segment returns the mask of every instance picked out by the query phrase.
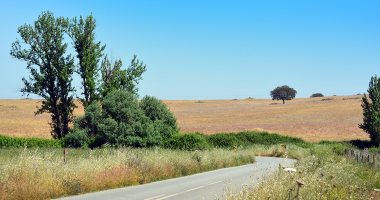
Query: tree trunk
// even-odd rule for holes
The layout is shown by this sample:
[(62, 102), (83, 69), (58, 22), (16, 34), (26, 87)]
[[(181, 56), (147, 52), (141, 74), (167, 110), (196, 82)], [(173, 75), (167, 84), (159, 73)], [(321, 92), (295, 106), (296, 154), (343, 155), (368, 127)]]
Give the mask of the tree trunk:
[(283, 104), (285, 104), (285, 100), (283, 98)]

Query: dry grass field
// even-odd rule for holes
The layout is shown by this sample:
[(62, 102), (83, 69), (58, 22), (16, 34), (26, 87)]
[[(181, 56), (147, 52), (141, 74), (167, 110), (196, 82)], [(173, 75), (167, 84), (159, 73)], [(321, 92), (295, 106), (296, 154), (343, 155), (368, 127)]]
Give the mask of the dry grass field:
[[(237, 132), (247, 130), (262, 130), (279, 133), (279, 134), (300, 137), (307, 141), (316, 142), (322, 140), (334, 140), (336, 141), (358, 139), (369, 139), (368, 135), (357, 127), (362, 121), (361, 95), (354, 95), (352, 96), (338, 96), (311, 98), (297, 98), (282, 104), (282, 101), (273, 101), (269, 99), (213, 100), (196, 101), (194, 100), (166, 100), (164, 101), (177, 118), (182, 132), (193, 132), (198, 131), (207, 134), (211, 134), (221, 132)], [(21, 99), (19, 100), (0, 100), (0, 134), (13, 136), (34, 137), (50, 138), (50, 129), (48, 122), (50, 119), (50, 115), (46, 114), (34, 116), (38, 104), (38, 100), (28, 99)], [(75, 115), (84, 115), (83, 106), (75, 110)], [(321, 101), (321, 99), (333, 98), (333, 100)]]

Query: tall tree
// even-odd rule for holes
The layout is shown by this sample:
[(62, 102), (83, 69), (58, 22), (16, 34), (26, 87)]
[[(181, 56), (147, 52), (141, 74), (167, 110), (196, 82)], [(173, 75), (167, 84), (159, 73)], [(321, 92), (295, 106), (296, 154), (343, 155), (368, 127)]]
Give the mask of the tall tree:
[(35, 113), (35, 115), (41, 114), (46, 112), (51, 113), (52, 121), (50, 124), (52, 128), (52, 133), (53, 138), (63, 138), (69, 131), (69, 124), (74, 120), (73, 111), (76, 107), (73, 101), (73, 92), (76, 90), (71, 85), (72, 79), (72, 75), (74, 71), (74, 61), (71, 55), (65, 55), (68, 44), (63, 42), (63, 36), (62, 25), (68, 22), (60, 18), (56, 19), (51, 12), (47, 11), (42, 13), (34, 23), (34, 26), (26, 24), (18, 28), (18, 33), (20, 34), (22, 42), (26, 44), (29, 48), (23, 49), (18, 39), (12, 44), (12, 48), (10, 54), (13, 57), (27, 62), (27, 69), (29, 69), (31, 74), (29, 81), (24, 78), (22, 79), (24, 83), (25, 87), (20, 90), (24, 94), (35, 94), (40, 96), (45, 99), (42, 100), (42, 104)]
[(285, 100), (290, 100), (294, 98), (295, 98), (297, 91), (290, 87), (286, 85), (285, 85), (280, 87), (278, 87), (271, 91), (270, 94), (272, 98), (272, 100), (282, 100), (283, 102), (283, 104), (285, 104)]
[(362, 99), (362, 103), (361, 105), (363, 109), (363, 123), (358, 126), (370, 135), (370, 137), (371, 141), (379, 145), (380, 141), (380, 78), (378, 78), (376, 74), (375, 77), (371, 77), (371, 81), (369, 82), (368, 97), (367, 97), (366, 93)]
[(138, 88), (135, 88), (141, 79), (142, 81), (142, 75), (146, 70), (146, 66), (136, 58), (138, 57), (135, 55), (131, 62), (131, 64), (127, 69), (121, 70), (122, 64), (121, 59), (115, 61), (113, 66), (111, 65), (112, 61), (110, 62), (106, 55), (102, 61), (101, 68), (102, 77), (101, 84), (99, 88), (99, 91), (103, 99), (110, 92), (114, 90), (120, 90), (127, 91), (133, 94), (135, 98), (138, 98)]
[[(105, 48), (105, 45), (101, 47), (101, 42), (95, 43), (95, 29), (97, 26), (96, 21), (93, 17), (91, 12), (91, 15), (87, 16), (86, 21), (82, 20), (84, 19), (80, 15), (79, 22), (76, 17), (72, 19), (69, 23), (64, 24), (65, 31), (69, 36), (72, 39), (75, 50), (77, 53), (77, 57), (79, 60), (79, 67), (76, 72), (81, 76), (82, 80), (82, 85), (84, 98), (81, 99), (81, 102), (85, 109), (93, 101), (99, 100), (100, 96), (97, 90), (97, 80), (99, 69), (98, 65), (101, 57), (103, 56), (102, 52)], [(69, 22), (68, 18), (64, 21)]]

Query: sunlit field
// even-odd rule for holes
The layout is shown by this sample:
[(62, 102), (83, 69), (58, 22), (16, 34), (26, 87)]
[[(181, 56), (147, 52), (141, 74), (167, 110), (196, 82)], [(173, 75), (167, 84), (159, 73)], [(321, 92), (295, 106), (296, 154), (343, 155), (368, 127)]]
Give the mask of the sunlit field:
[[(273, 101), (270, 99), (249, 99), (227, 100), (164, 100), (164, 101), (177, 118), (182, 133), (187, 132), (193, 132), (197, 131), (206, 134), (210, 134), (222, 132), (236, 132), (248, 130), (256, 130), (273, 132), (285, 135), (300, 137), (311, 142), (317, 142), (323, 140), (333, 140), (337, 141), (357, 139), (369, 139), (368, 134), (358, 128), (358, 124), (362, 122), (361, 95), (354, 95), (350, 96), (338, 96), (311, 98), (297, 98), (282, 104), (282, 101)], [(47, 114), (33, 116), (37, 106), (39, 105), (38, 100), (28, 99), (21, 99), (19, 100), (0, 100), (0, 134), (13, 136), (34, 137), (50, 138), (50, 128), (48, 124), (51, 115)], [(75, 115), (84, 115), (83, 107), (79, 106), (75, 111)], [(320, 101), (331, 97), (333, 100)]]

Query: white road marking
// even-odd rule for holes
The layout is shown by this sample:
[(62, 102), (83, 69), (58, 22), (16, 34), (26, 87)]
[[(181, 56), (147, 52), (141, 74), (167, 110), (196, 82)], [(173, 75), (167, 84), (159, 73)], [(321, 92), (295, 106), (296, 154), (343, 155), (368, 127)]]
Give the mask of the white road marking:
[[(171, 197), (181, 194), (192, 191), (198, 189), (203, 188), (203, 187), (212, 185), (218, 183), (223, 182), (221, 181), (216, 181), (218, 182), (206, 183), (205, 185), (191, 189), (181, 192), (166, 196), (165, 196), (161, 198), (155, 200), (161, 200)], [(145, 200), (150, 200), (164, 195), (161, 195), (147, 199)]]
[(143, 200), (151, 200), (165, 195), (166, 194), (161, 194), (163, 195), (160, 195), (146, 199)]

